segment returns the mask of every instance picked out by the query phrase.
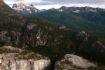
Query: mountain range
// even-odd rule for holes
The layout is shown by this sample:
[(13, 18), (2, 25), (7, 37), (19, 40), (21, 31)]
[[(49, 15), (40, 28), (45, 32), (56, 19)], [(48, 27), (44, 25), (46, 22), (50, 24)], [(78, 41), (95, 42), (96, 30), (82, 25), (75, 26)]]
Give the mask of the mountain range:
[(26, 13), (24, 11), (20, 12), (19, 13), (23, 15), (32, 16), (36, 16), (50, 22), (54, 24), (60, 24), (65, 26), (70, 29), (74, 31), (79, 31), (84, 30), (88, 32), (92, 33), (97, 36), (101, 38), (105, 38), (105, 22), (104, 24), (105, 20), (105, 9), (100, 8), (84, 7), (66, 7), (64, 6), (58, 9), (54, 9), (54, 8), (47, 10), (40, 10), (36, 12)]
[(29, 16), (37, 16), (46, 20), (50, 22), (52, 22), (56, 24), (60, 24), (64, 25), (68, 28), (73, 29), (71, 30), (77, 31), (84, 30), (94, 34), (100, 37), (105, 38), (105, 9), (98, 8), (86, 7), (62, 7), (58, 9), (51, 9), (41, 12), (37, 13), (33, 13), (33, 15), (29, 14)]
[[(67, 14), (71, 12), (67, 12), (69, 11), (63, 12), (63, 9), (59, 11), (54, 9), (47, 10), (42, 12), (40, 12), (29, 14), (22, 15), (18, 13), (6, 5), (7, 4), (2, 3), (3, 7), (0, 6), (0, 45), (2, 49), (2, 46), (12, 46), (15, 48), (23, 49), (29, 51), (21, 53), (23, 55), (30, 52), (31, 50), (31, 52), (36, 54), (36, 53), (40, 54), (49, 58), (51, 63), (50, 62), (49, 69), (47, 70), (53, 70), (55, 69), (60, 70), (64, 70), (61, 68), (70, 68), (66, 70), (73, 68), (76, 70), (104, 70), (105, 60), (105, 43), (100, 40), (100, 37), (94, 36), (94, 34), (92, 34), (84, 30), (89, 30), (83, 26), (86, 26), (84, 25), (85, 23), (88, 27), (88, 29), (91, 25), (92, 24), (94, 28), (98, 22), (96, 23), (89, 23), (89, 21), (94, 21), (89, 19), (88, 21), (86, 20), (87, 18), (80, 17), (81, 16), (82, 16), (82, 13), (78, 15), (78, 13), (80, 13), (79, 9), (75, 11), (70, 14)], [(66, 23), (59, 24), (61, 23), (57, 24), (56, 23), (55, 21), (51, 21), (51, 19), (52, 19), (56, 20), (54, 18), (59, 21), (61, 20), (62, 21), (69, 20), (68, 23), (70, 23), (69, 27), (67, 27), (67, 25), (63, 25)], [(79, 64), (81, 64), (83, 65), (88, 61), (93, 62), (92, 66), (96, 68), (91, 68), (91, 66), (88, 68), (84, 68), (80, 65), (79, 67)], [(50, 16), (49, 17), (50, 21), (46, 21), (47, 19), (46, 20), (38, 17), (36, 17), (40, 15), (42, 18), (41, 14), (43, 14), (43, 12), (46, 16), (48, 15), (52, 15)], [(78, 21), (78, 26), (80, 25), (81, 30), (79, 32), (76, 27), (77, 26), (72, 27), (72, 26), (75, 21), (76, 25)], [(8, 50), (0, 49), (0, 52), (3, 53), (10, 52), (10, 50)], [(56, 65), (56, 63), (60, 60), (62, 61), (59, 63), (66, 65), (67, 67), (59, 65), (60, 64)], [(71, 54), (71, 53), (75, 55), (66, 56), (65, 55), (65, 60), (62, 60), (65, 54)], [(77, 59), (76, 62), (80, 62), (77, 64), (73, 63), (71, 63), (71, 60), (74, 60)], [(59, 19), (61, 14), (65, 14), (66, 16), (61, 19)], [(7, 61), (8, 64), (11, 68), (11, 61)], [(34, 55), (33, 53), (31, 56), (28, 56), (32, 59)], [(73, 59), (69, 59), (70, 57), (74, 57)], [(104, 15), (104, 10), (101, 9), (103, 13)], [(87, 61), (82, 59), (83, 58), (87, 59)], [(86, 14), (88, 14), (88, 12), (83, 12)], [(104, 28), (104, 23), (101, 23), (103, 26)], [(102, 28), (98, 25), (96, 26), (100, 28)], [(21, 60), (25, 60), (24, 56), (23, 59)], [(55, 65), (58, 66), (56, 69)], [(32, 16), (32, 14), (36, 15), (34, 16)], [(84, 61), (82, 63), (81, 59), (82, 60)], [(65, 63), (61, 62), (64, 61), (65, 61)], [(93, 11), (92, 9), (92, 13), (93, 15)], [(92, 65), (89, 63), (88, 65)], [(90, 32), (92, 30), (91, 28)], [(4, 55), (3, 58), (5, 58)], [(80, 55), (81, 57), (81, 58), (79, 57)], [(68, 60), (66, 60), (67, 57)], [(12, 53), (14, 52), (13, 50)], [(14, 56), (13, 58), (15, 59)], [(64, 8), (63, 6), (62, 8)], [(96, 12), (95, 10), (94, 12)], [(5, 11), (5, 15), (4, 13)], [(76, 16), (80, 16), (78, 17)], [(34, 58), (36, 58), (35, 56)], [(3, 0), (0, 0), (1, 1)], [(90, 14), (90, 11), (89, 12)], [(76, 56), (77, 55), (79, 56)], [(40, 56), (39, 57), (40, 59)], [(88, 67), (87, 65), (86, 66)]]

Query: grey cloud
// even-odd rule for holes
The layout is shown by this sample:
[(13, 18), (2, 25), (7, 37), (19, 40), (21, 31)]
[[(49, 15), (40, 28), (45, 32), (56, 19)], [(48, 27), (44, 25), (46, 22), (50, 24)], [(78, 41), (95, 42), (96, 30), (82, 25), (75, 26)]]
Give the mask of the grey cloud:
[(45, 3), (33, 3), (31, 4), (38, 5), (52, 5), (52, 3), (47, 3), (43, 2)]
[(78, 4), (77, 3), (83, 4), (81, 3), (86, 4), (86, 3), (91, 4), (105, 4), (105, 0), (44, 0), (42, 1), (47, 1), (52, 3), (55, 4), (69, 4), (71, 3), (76, 4), (74, 3)]
[(40, 5), (52, 5), (53, 3), (49, 1), (44, 1), (37, 3), (38, 2), (34, 2), (31, 4)]

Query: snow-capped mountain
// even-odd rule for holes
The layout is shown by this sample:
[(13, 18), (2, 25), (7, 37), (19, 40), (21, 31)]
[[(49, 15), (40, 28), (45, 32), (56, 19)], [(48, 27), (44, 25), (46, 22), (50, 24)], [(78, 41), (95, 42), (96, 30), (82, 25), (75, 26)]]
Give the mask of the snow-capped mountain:
[(12, 8), (18, 12), (24, 14), (28, 14), (38, 12), (38, 10), (33, 4), (27, 5), (26, 4), (22, 2), (17, 2), (19, 3), (13, 4)]
[(58, 9), (55, 9), (59, 11), (57, 12), (71, 12), (75, 13), (86, 12), (98, 12), (98, 9), (97, 8), (87, 7), (66, 7), (64, 6)]

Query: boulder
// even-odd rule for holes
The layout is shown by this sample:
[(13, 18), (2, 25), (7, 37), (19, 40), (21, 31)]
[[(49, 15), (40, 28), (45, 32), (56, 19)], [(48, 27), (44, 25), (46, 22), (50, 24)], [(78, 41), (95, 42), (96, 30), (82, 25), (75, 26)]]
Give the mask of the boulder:
[(92, 69), (96, 67), (97, 67), (97, 65), (91, 62), (90, 62), (87, 60), (79, 56), (72, 54), (66, 54), (62, 60), (56, 62), (55, 66), (55, 70), (87, 70), (92, 68)]

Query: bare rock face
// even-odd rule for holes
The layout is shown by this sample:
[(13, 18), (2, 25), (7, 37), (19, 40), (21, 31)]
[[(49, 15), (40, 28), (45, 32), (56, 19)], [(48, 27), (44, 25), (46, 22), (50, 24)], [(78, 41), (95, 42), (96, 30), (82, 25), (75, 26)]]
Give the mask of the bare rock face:
[(1, 7), (4, 3), (3, 0), (0, 0), (0, 5)]
[(13, 53), (9, 53), (7, 54), (0, 54), (0, 70), (45, 70), (45, 69), (50, 63), (50, 61), (46, 59), (35, 60), (29, 59), (31, 60), (19, 59), (16, 58), (17, 54)]
[(76, 55), (70, 54), (66, 54), (64, 58), (65, 59), (63, 59), (60, 61), (56, 62), (55, 69), (56, 70), (88, 70), (89, 68), (93, 68), (97, 67), (97, 65), (93, 63), (92, 63), (85, 59)]
[(89, 37), (89, 34), (88, 33), (84, 31), (80, 31), (79, 33), (78, 31), (76, 38), (78, 39), (76, 40), (87, 41)]

